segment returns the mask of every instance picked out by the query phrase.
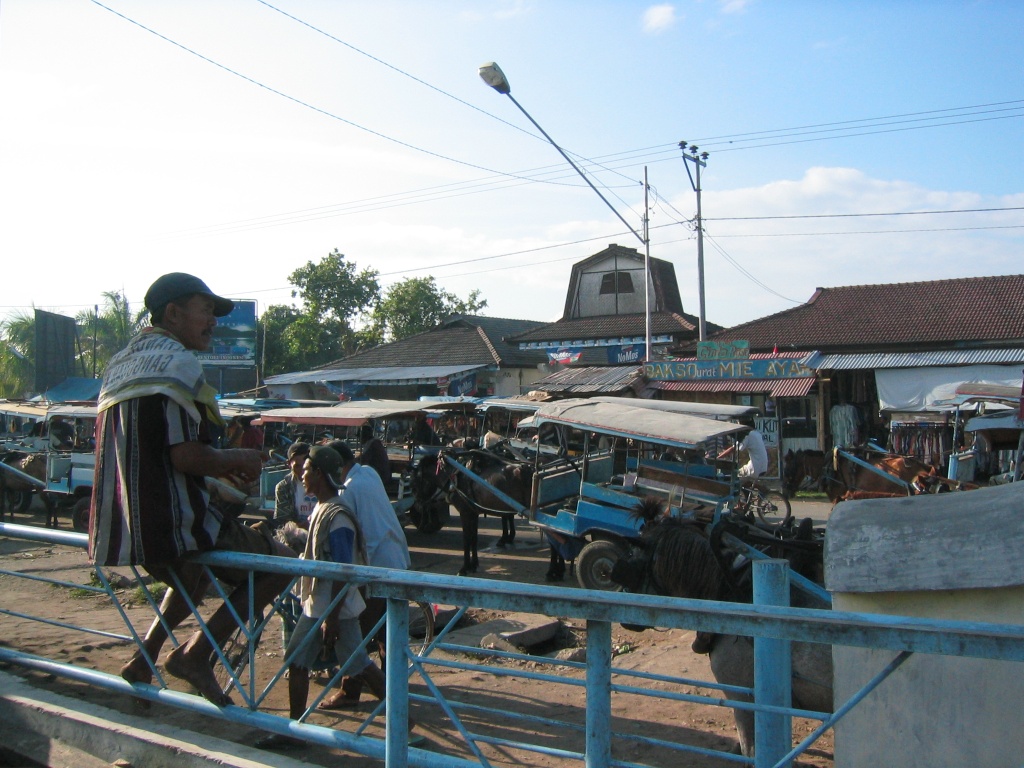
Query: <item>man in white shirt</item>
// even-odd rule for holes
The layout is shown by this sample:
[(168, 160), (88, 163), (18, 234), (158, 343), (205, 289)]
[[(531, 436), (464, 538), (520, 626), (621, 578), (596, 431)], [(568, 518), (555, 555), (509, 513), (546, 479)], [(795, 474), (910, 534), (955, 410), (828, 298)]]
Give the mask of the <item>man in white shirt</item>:
[[(334, 441), (329, 445), (341, 456), (343, 484), (340, 491), (341, 501), (354, 513), (364, 538), (368, 566), (406, 570), (412, 565), (405, 534), (379, 476), (371, 467), (358, 464), (351, 449), (342, 441)], [(324, 700), (319, 706), (323, 709), (343, 709), (357, 707), (362, 686), (361, 678), (351, 677), (345, 680), (340, 691)], [(364, 638), (368, 637), (373, 628), (386, 611), (387, 602), (384, 598), (365, 597), (366, 607), (359, 619)], [(382, 657), (385, 639), (383, 626), (374, 638)]]
[[(767, 472), (769, 463), (768, 456), (763, 437), (760, 432), (756, 429), (754, 420), (750, 418), (740, 419), (741, 424), (748, 426), (749, 430), (738, 443), (748, 456), (748, 461), (738, 469), (737, 475), (742, 478), (754, 480)], [(726, 458), (735, 451), (735, 444), (719, 454), (718, 458)]]

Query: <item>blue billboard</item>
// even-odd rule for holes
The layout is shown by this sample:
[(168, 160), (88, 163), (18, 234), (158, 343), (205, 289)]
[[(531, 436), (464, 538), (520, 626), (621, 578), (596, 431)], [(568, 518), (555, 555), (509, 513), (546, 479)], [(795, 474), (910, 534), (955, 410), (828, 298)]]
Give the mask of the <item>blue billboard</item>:
[(209, 350), (198, 355), (204, 365), (246, 366), (255, 364), (257, 337), (256, 301), (234, 300), (234, 308), (228, 315), (218, 318)]

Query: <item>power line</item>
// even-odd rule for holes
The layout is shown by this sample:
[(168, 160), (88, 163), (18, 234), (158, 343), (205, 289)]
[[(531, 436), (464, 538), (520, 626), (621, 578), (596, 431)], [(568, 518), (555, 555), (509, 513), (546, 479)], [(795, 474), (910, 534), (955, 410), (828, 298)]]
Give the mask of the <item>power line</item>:
[(743, 276), (766, 292), (786, 301), (796, 304), (802, 303), (785, 296), (771, 288), (755, 276), (745, 268), (720, 245), (715, 239), (705, 232), (705, 238), (711, 243), (712, 247), (722, 255), (724, 259), (734, 267)]
[(926, 215), (1015, 211), (1024, 210), (1024, 205), (1014, 207), (1000, 207), (914, 211), (879, 212), (861, 213), (833, 214), (814, 214), (763, 216), (705, 218), (706, 221), (729, 221), (762, 220), (808, 219), (831, 218), (843, 218)]
[[(220, 63), (105, 5), (97, 0), (90, 0), (96, 5), (190, 54), (249, 83), (306, 108), (382, 139), (412, 150), (443, 160), (451, 162), (495, 175), (511, 178), (522, 178), (509, 173), (493, 169), (449, 156), (418, 146), (367, 127), (293, 96)], [(541, 180), (535, 179), (523, 179), (535, 182)], [(555, 184), (559, 182), (544, 182)], [(580, 186), (574, 184), (566, 186)]]
[(987, 118), (953, 121), (920, 126), (911, 126), (900, 128), (893, 128), (882, 130), (874, 130), (846, 133), (841, 136), (821, 136), (813, 138), (799, 139), (770, 143), (754, 144), (744, 147), (730, 147), (716, 150), (718, 153), (770, 147), (783, 146), (802, 143), (808, 143), (829, 140), (837, 138), (845, 138), (901, 132), (931, 128), (943, 127), (1024, 117), (1024, 113), (1021, 114)]
[(805, 237), (847, 235), (878, 234), (916, 233), (927, 232), (976, 231), (1011, 229), (1024, 229), (1024, 225), (994, 225), (991, 226), (931, 228), (921, 228), (878, 230), (843, 231), (829, 232), (781, 233), (737, 234), (718, 234), (719, 238), (752, 238), (775, 237)]
[[(406, 71), (330, 33), (325, 30), (279, 8), (264, 0), (255, 0), (263, 5), (333, 41), (392, 70), (397, 73), (460, 104), (516, 130), (538, 141), (545, 142), (544, 138), (520, 126), (516, 125)], [(599, 164), (576, 153), (566, 150), (576, 158), (603, 167)], [(635, 184), (639, 182), (624, 175), (613, 169), (604, 168)]]
[[(759, 140), (763, 138), (769, 138), (768, 134), (797, 135), (793, 132), (804, 131), (808, 129), (829, 128), (836, 126), (849, 126), (853, 128), (855, 123), (877, 123), (898, 118), (931, 119), (942, 119), (938, 117), (932, 118), (920, 118), (921, 115), (938, 115), (942, 113), (957, 112), (985, 109), (991, 107), (1003, 107), (1007, 109), (1019, 109), (1023, 107), (1009, 107), (1005, 105), (1024, 105), (1024, 100), (1011, 100), (1005, 101), (966, 106), (881, 116), (872, 118), (864, 118), (783, 128), (708, 137), (697, 140), (704, 142), (716, 142), (739, 139), (748, 140)], [(844, 130), (839, 127), (832, 130)], [(912, 122), (912, 120), (899, 122)]]

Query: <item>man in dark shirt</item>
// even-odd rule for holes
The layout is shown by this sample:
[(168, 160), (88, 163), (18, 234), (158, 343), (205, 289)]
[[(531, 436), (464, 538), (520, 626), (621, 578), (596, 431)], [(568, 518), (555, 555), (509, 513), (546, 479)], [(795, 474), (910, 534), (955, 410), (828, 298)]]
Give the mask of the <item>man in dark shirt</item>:
[[(153, 322), (112, 359), (106, 370), (98, 404), (96, 462), (90, 520), (89, 554), (96, 565), (141, 565), (153, 578), (169, 585), (158, 616), (133, 657), (121, 669), (122, 678), (132, 683), (149, 683), (168, 630), (173, 630), (192, 612), (181, 591), (198, 605), (210, 584), (205, 568), (181, 559), (190, 553), (216, 549), (293, 557), (291, 550), (221, 512), (212, 502), (203, 477), (208, 476), (246, 484), (258, 479), (262, 466), (260, 451), (244, 449), (215, 449), (211, 444), (210, 423), (222, 424), (214, 393), (203, 377), (202, 367), (194, 352), (208, 349), (217, 318), (231, 312), (232, 301), (214, 295), (200, 279), (180, 272), (160, 277), (148, 290), (145, 301)], [(213, 647), (203, 631), (198, 631), (164, 660), (167, 672), (192, 684), (205, 698), (218, 705), (230, 703), (214, 677), (209, 661)], [(247, 572), (214, 567), (216, 578), (235, 587), (228, 599), (240, 616), (248, 615), (249, 595)], [(257, 613), (288, 585), (288, 575), (256, 573), (252, 597)], [(237, 626), (227, 602), (206, 622), (215, 642), (222, 643)]]

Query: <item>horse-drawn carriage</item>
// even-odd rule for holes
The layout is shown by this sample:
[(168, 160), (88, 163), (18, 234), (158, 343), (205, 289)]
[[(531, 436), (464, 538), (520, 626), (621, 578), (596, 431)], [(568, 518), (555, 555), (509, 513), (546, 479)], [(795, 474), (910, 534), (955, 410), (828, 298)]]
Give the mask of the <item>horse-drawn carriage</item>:
[[(611, 566), (637, 538), (643, 522), (631, 514), (640, 499), (658, 497), (671, 514), (711, 520), (735, 503), (737, 488), (730, 474), (723, 474), (705, 452), (746, 429), (743, 425), (714, 418), (744, 415), (748, 408), (630, 400), (622, 398), (553, 401), (539, 405), (533, 415), (518, 424), (534, 435), (529, 439), (490, 451), (441, 450), (434, 465), (423, 463), (414, 477), (414, 491), (423, 498), (446, 497), (461, 514), (464, 536), (464, 564), (460, 573), (471, 573), (477, 568), (476, 521), (480, 514), (500, 514), (507, 520), (499, 546), (515, 537), (511, 519), (517, 514), (530, 518), (551, 543), (552, 557), (548, 579), (564, 579), (565, 561), (575, 562), (577, 581), (585, 588), (612, 589), (608, 576)], [(702, 409), (699, 416), (689, 412), (692, 408)]]
[(8, 444), (0, 469), (0, 486), (4, 491), (4, 500), (12, 511), (22, 512), (28, 509), (33, 494), (39, 493), (47, 506), (47, 525), (57, 527), (60, 511), (70, 511), (73, 527), (81, 532), (87, 530), (89, 502), (92, 490), (94, 463), (94, 435), (96, 407), (87, 405), (58, 405), (46, 407), (33, 432), (17, 445)]
[[(422, 431), (417, 429), (427, 417), (437, 417), (445, 413), (472, 413), (477, 405), (472, 401), (424, 401), (369, 400), (343, 402), (332, 406), (270, 409), (259, 414), (259, 421), (264, 425), (284, 425), (284, 440), (302, 440), (312, 444), (332, 439), (341, 439), (351, 444), (357, 457), (370, 440), (379, 440), (387, 454), (388, 469), (380, 474), (397, 513), (403, 521), (406, 515), (419, 529), (429, 532), (439, 530), (448, 519), (447, 503), (442, 510), (438, 504), (428, 508), (417, 504), (410, 488), (410, 473), (424, 456), (433, 455), (430, 445), (436, 438), (426, 442), (418, 438)], [(261, 491), (264, 513), (273, 513), (275, 484), (289, 472), (287, 465), (271, 465), (265, 470), (261, 479)]]

